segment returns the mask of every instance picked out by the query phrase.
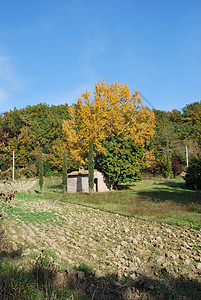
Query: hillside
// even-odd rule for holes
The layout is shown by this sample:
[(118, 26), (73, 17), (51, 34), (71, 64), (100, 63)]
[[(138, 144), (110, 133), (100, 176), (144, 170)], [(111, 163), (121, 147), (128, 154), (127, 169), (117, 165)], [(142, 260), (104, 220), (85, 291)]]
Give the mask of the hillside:
[[(79, 289), (90, 298), (93, 294), (93, 299), (124, 299), (140, 299), (167, 299), (171, 295), (177, 295), (175, 299), (197, 299), (201, 297), (201, 232), (190, 228), (158, 223), (133, 217), (128, 217), (113, 213), (106, 212), (80, 205), (42, 199), (29, 195), (16, 199), (11, 208), (6, 210), (4, 226), (7, 237), (10, 241), (14, 252), (19, 251), (18, 264), (33, 264), (36, 258), (41, 256), (41, 251), (46, 251), (50, 259), (54, 260), (59, 269), (58, 273), (60, 285), (64, 285), (70, 280), (72, 289)], [(73, 268), (83, 272), (78, 274)], [(91, 285), (92, 277), (96, 281)]]

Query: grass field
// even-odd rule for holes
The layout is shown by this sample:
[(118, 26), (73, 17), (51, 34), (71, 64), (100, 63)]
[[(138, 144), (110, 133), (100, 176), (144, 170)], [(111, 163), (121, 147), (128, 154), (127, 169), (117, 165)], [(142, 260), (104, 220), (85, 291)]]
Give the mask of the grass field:
[[(122, 190), (103, 193), (95, 193), (91, 195), (81, 193), (73, 194), (68, 193), (65, 195), (62, 194), (61, 178), (57, 177), (45, 178), (44, 191), (42, 197), (57, 200), (80, 204), (108, 211), (123, 214), (125, 215), (151, 219), (156, 221), (165, 222), (172, 224), (190, 226), (197, 229), (201, 229), (201, 191), (196, 191), (185, 189), (185, 181), (182, 179), (173, 179), (169, 180), (160, 178), (150, 179), (145, 179), (139, 182), (127, 185), (122, 185)], [(36, 184), (29, 192), (29, 194), (41, 197), (39, 193), (39, 188)], [(17, 196), (20, 197), (21, 193)]]

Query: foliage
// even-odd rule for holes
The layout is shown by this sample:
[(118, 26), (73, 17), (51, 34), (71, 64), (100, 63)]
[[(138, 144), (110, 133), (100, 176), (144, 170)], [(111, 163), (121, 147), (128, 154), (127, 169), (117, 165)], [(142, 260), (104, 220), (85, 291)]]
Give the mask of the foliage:
[(191, 189), (201, 189), (201, 159), (197, 160), (195, 160), (191, 162), (187, 170), (187, 172), (185, 178), (184, 178), (186, 182), (186, 186)]
[(179, 175), (184, 171), (185, 167), (184, 163), (180, 160), (175, 160), (172, 165), (172, 169), (175, 176), (178, 176)]
[(33, 163), (32, 157), (31, 153), (33, 149), (37, 148), (36, 142), (34, 136), (32, 135), (28, 135), (28, 133), (26, 129), (24, 128), (22, 128), (19, 134), (16, 142), (15, 151), (16, 152), (15, 159), (15, 163), (16, 167), (23, 168), (28, 164)]
[(55, 172), (56, 173), (60, 173), (62, 172), (63, 164), (63, 156), (65, 149), (65, 145), (63, 141), (61, 140), (56, 140), (53, 144), (50, 151), (49, 160), (50, 164), (52, 168)]
[(40, 193), (42, 193), (43, 181), (43, 162), (42, 151), (40, 155), (39, 168), (39, 179)]
[(44, 149), (44, 151), (49, 151), (50, 148), (53, 141), (58, 138), (61, 138), (62, 134), (62, 120), (68, 118), (68, 106), (67, 104), (55, 106), (56, 105), (49, 106), (41, 103), (33, 106), (28, 106), (25, 108), (19, 110), (15, 108), (13, 111), (7, 112), (2, 115), (2, 126), (5, 126), (5, 128), (9, 128), (16, 138), (24, 127), (27, 131), (28, 136), (34, 135), (38, 145)]
[(201, 148), (201, 101), (199, 102), (195, 102), (185, 106), (183, 109), (183, 114), (182, 114), (184, 125), (185, 123), (185, 130), (188, 137), (189, 138), (193, 138)]
[(103, 145), (106, 150), (106, 154), (98, 154), (96, 158), (96, 162), (97, 168), (101, 171), (103, 171), (106, 175), (113, 183), (116, 187), (119, 183), (132, 182), (136, 181), (141, 178), (141, 174), (143, 165), (143, 149), (141, 145), (136, 145), (131, 139), (127, 139), (122, 135), (117, 137), (113, 136), (105, 141)]
[(154, 131), (154, 113), (144, 106), (140, 106), (141, 100), (138, 94), (138, 90), (131, 94), (129, 87), (126, 85), (120, 84), (117, 82), (111, 84), (107, 84), (104, 80), (100, 83), (96, 84), (93, 99), (90, 98), (90, 94), (86, 91), (78, 100), (77, 105), (70, 107), (70, 120), (63, 120), (63, 133), (70, 153), (74, 159), (81, 162), (82, 164), (86, 162), (88, 158), (88, 151), (89, 142), (92, 141), (95, 153), (105, 153), (105, 148), (103, 147), (103, 143), (108, 137), (122, 134), (127, 137), (142, 145), (148, 142), (153, 135)]
[(62, 177), (63, 193), (65, 194), (67, 191), (67, 160), (65, 152), (63, 155), (63, 162)]
[(146, 148), (143, 154), (143, 159), (144, 169), (154, 168), (153, 167), (155, 161), (155, 158), (154, 149), (149, 150), (149, 147), (147, 150)]
[[(166, 177), (168, 172), (167, 167), (167, 158), (165, 163), (164, 155), (166, 154), (167, 157), (167, 147), (169, 150), (169, 163), (170, 167), (173, 166), (174, 175), (179, 174), (179, 168), (178, 171), (176, 165), (179, 167), (178, 163), (179, 161), (181, 167), (186, 165), (186, 146), (188, 147), (189, 161), (193, 160), (194, 158), (198, 158), (201, 153), (200, 145), (198, 135), (200, 124), (201, 114), (200, 116), (201, 108), (201, 103), (195, 102), (185, 107), (182, 112), (175, 110), (171, 112), (165, 112), (157, 110), (154, 110), (156, 122), (156, 127), (154, 135), (149, 146), (150, 150), (154, 150), (155, 162), (149, 172), (155, 175), (162, 175)], [(170, 170), (170, 176), (171, 174), (171, 168)], [(195, 136), (195, 131), (197, 133)]]
[(60, 173), (61, 174), (63, 167), (63, 154), (66, 153), (67, 166), (67, 170), (69, 171), (73, 171), (73, 170), (78, 168), (79, 164), (71, 159), (70, 156), (70, 154), (66, 148), (65, 143), (62, 141), (64, 140), (57, 139), (52, 145), (52, 146), (50, 150), (49, 161), (51, 168), (56, 176), (58, 174)]
[(45, 177), (54, 176), (55, 174), (54, 170), (52, 170), (52, 167), (50, 163), (49, 158), (46, 159), (48, 160), (44, 160), (43, 163), (43, 173)]
[(1, 171), (5, 171), (11, 167), (12, 161), (12, 152), (14, 149), (14, 143), (16, 139), (10, 128), (4, 127), (3, 126), (0, 130), (0, 167)]
[[(43, 175), (46, 176), (53, 176), (54, 174), (54, 170), (53, 172), (52, 167), (49, 160), (50, 155), (48, 154), (42, 153), (43, 165)], [(37, 170), (36, 174), (39, 175), (39, 165), (40, 157), (41, 153), (37, 150), (33, 150), (31, 153), (31, 156), (34, 163), (31, 167), (34, 170), (33, 175), (35, 174), (35, 170)], [(35, 169), (34, 167), (35, 165)]]
[(88, 163), (89, 179), (88, 181), (89, 185), (89, 191), (90, 193), (93, 192), (94, 186), (94, 159), (93, 148), (93, 144), (91, 141), (89, 144), (89, 154)]
[[(103, 142), (112, 136), (121, 134), (134, 140), (136, 144), (140, 143), (147, 151), (144, 156), (145, 171), (155, 175), (165, 175), (164, 155), (168, 144), (170, 166), (173, 166), (174, 175), (178, 174), (177, 166), (186, 164), (186, 154), (185, 147), (188, 147), (189, 162), (200, 157), (201, 153), (201, 101), (188, 104), (180, 111), (174, 109), (170, 112), (155, 110), (151, 111), (141, 105), (138, 92), (131, 93), (128, 86), (116, 83), (108, 84), (104, 81), (95, 85), (94, 95), (90, 97), (89, 93), (85, 92), (78, 100), (77, 104), (70, 107), (66, 104), (55, 106), (50, 106), (44, 103), (19, 109), (15, 108), (0, 115), (0, 178), (6, 178), (11, 176), (12, 158), (12, 152), (15, 151), (15, 161), (16, 175), (29, 177), (35, 174), (33, 164), (38, 168), (39, 152), (43, 151), (44, 169), (44, 176), (60, 175), (62, 171), (64, 150), (67, 156), (68, 171), (76, 170), (80, 164), (87, 165), (89, 141), (92, 140), (94, 147), (94, 157), (98, 153), (105, 153)], [(29, 173), (29, 165), (34, 171)], [(153, 135), (154, 125), (155, 130)]]
[(23, 176), (24, 174), (26, 178), (32, 178), (36, 176), (37, 174), (37, 169), (36, 165), (32, 164), (28, 166), (23, 170)]
[[(25, 168), (26, 166), (37, 162), (32, 155), (34, 151), (38, 152), (41, 148), (45, 154), (49, 153), (53, 143), (57, 139), (62, 138), (62, 120), (68, 118), (68, 106), (67, 104), (55, 106), (56, 105), (49, 106), (43, 103), (33, 106), (28, 106), (23, 109), (15, 109), (12, 111), (1, 114), (0, 123), (0, 145), (1, 151), (0, 164), (0, 168), (3, 173), (11, 167), (12, 159), (12, 150), (16, 152), (15, 163), (16, 171), (21, 168)], [(44, 172), (47, 169), (46, 174), (51, 174), (51, 166), (46, 165), (48, 168), (44, 168)], [(24, 175), (21, 170), (17, 173)]]
[(165, 178), (172, 178), (173, 176), (172, 168), (172, 164), (169, 156), (166, 151), (165, 153), (164, 151), (162, 158), (160, 162), (160, 174)]

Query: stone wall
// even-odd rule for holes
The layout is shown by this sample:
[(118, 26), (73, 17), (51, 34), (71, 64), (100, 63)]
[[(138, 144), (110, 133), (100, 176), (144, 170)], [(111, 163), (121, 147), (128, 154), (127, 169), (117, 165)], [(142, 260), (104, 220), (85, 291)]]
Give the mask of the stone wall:
[[(104, 174), (98, 171), (95, 171), (94, 174), (95, 183), (94, 186), (94, 191), (101, 192), (109, 191), (111, 188), (111, 186), (106, 178), (105, 178)], [(96, 178), (97, 180), (97, 187), (96, 184)]]
[[(77, 192), (83, 192), (87, 193), (89, 192), (88, 181), (88, 174), (83, 174), (79, 173), (78, 175), (70, 175), (69, 173), (67, 184), (67, 191), (70, 192), (74, 193)], [(109, 191), (111, 188), (108, 182), (102, 173), (96, 170), (94, 172), (94, 192), (102, 192)]]

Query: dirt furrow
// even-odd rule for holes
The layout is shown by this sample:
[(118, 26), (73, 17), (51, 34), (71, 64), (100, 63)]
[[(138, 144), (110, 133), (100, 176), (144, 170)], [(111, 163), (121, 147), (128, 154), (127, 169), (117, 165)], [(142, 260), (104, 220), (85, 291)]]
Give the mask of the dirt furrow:
[(25, 220), (19, 214), (18, 218), (7, 222), (7, 232), (15, 244), (23, 243), (30, 251), (26, 252), (30, 254), (33, 247), (38, 248), (39, 252), (42, 248), (55, 251), (58, 261), (66, 261), (70, 264), (74, 265), (80, 263), (85, 263), (96, 267), (104, 272), (111, 273), (117, 271), (119, 275), (126, 275), (132, 270), (139, 268), (151, 276), (157, 275), (162, 270), (175, 277), (182, 274), (188, 278), (200, 280), (201, 268), (201, 232), (188, 228), (164, 224), (118, 215), (67, 203), (38, 200), (32, 200), (28, 201), (22, 200), (16, 200), (16, 207), (22, 207), (23, 213), (35, 212), (36, 215), (40, 213), (40, 218), (44, 217), (43, 219), (31, 221)]

